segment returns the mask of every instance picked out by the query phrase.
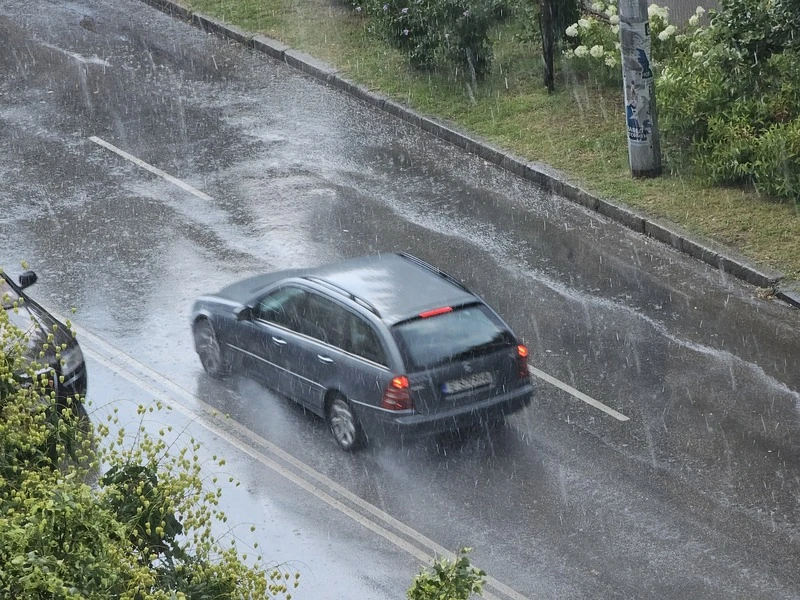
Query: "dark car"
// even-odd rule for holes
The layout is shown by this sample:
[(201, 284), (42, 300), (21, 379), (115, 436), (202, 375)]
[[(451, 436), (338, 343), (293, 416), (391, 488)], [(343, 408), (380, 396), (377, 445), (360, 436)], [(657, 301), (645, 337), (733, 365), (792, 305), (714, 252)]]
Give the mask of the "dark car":
[[(37, 282), (37, 275), (30, 270), (20, 274), (17, 285), (6, 273), (0, 272), (0, 302), (11, 323), (27, 335), (26, 358), (41, 365), (48, 376), (49, 385), (56, 392), (57, 404), (61, 409), (68, 404), (73, 407), (75, 413), (85, 416), (85, 408), (80, 401), (75, 402), (75, 396), (84, 397), (87, 391), (87, 371), (81, 348), (69, 329), (28, 296), (23, 290)], [(53, 338), (48, 341), (48, 334), (53, 334)], [(43, 357), (39, 353), (46, 348)]]
[(346, 261), (317, 268), (289, 270), (251, 277), (195, 301), (191, 317), (196, 350), (207, 373), (216, 379), (234, 370), (243, 372), (280, 393), (290, 397), (326, 419), (337, 442), (345, 451), (357, 448), (371, 435), (391, 431), (407, 434), (434, 433), (500, 420), (530, 403), (533, 389), (528, 373), (527, 350), (501, 318), (478, 297), (451, 276), (409, 254), (385, 254)]

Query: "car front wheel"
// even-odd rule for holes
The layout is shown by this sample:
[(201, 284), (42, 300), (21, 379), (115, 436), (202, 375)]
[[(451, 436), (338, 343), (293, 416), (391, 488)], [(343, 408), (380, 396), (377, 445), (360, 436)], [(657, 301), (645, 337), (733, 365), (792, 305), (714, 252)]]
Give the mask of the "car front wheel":
[(228, 374), (228, 364), (213, 327), (206, 319), (196, 323), (194, 332), (196, 349), (204, 369), (210, 376), (217, 379), (222, 378)]
[(327, 418), (330, 429), (334, 437), (341, 448), (346, 451), (352, 451), (357, 449), (362, 446), (365, 440), (363, 433), (355, 415), (351, 407), (343, 397), (339, 396), (335, 396), (331, 401), (327, 413)]

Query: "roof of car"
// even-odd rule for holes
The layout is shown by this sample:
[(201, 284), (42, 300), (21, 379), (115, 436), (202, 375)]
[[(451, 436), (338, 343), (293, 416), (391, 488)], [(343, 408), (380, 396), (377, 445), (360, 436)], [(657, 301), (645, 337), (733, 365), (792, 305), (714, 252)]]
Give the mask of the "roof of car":
[(410, 318), (421, 312), (444, 306), (459, 305), (476, 300), (475, 296), (455, 279), (418, 259), (407, 254), (381, 254), (344, 261), (307, 270), (304, 275), (308, 278), (321, 280), (341, 289), (374, 308), (382, 320), (388, 325)]

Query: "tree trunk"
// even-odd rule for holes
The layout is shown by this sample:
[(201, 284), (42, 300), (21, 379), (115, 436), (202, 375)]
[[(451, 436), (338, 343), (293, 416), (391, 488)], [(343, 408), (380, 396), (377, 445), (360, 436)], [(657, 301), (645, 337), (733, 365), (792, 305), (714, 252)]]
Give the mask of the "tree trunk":
[(555, 91), (554, 80), (554, 19), (554, 9), (553, 4), (554, 0), (540, 0), (540, 28), (542, 39), (542, 43), (544, 70), (544, 84), (547, 88), (549, 92)]

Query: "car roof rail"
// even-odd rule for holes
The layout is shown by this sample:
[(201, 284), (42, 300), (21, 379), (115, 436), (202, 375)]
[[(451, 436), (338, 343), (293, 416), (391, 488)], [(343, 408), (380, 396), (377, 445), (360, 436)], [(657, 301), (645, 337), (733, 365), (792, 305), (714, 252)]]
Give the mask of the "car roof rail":
[(473, 293), (466, 285), (448, 273), (438, 268), (415, 256), (405, 252), (399, 252), (397, 255), (407, 260), (432, 272), (458, 287), (464, 291), (471, 294)]
[(339, 286), (322, 278), (311, 276), (305, 276), (303, 279), (322, 285), (343, 295), (379, 317), (382, 316), (374, 305)]

